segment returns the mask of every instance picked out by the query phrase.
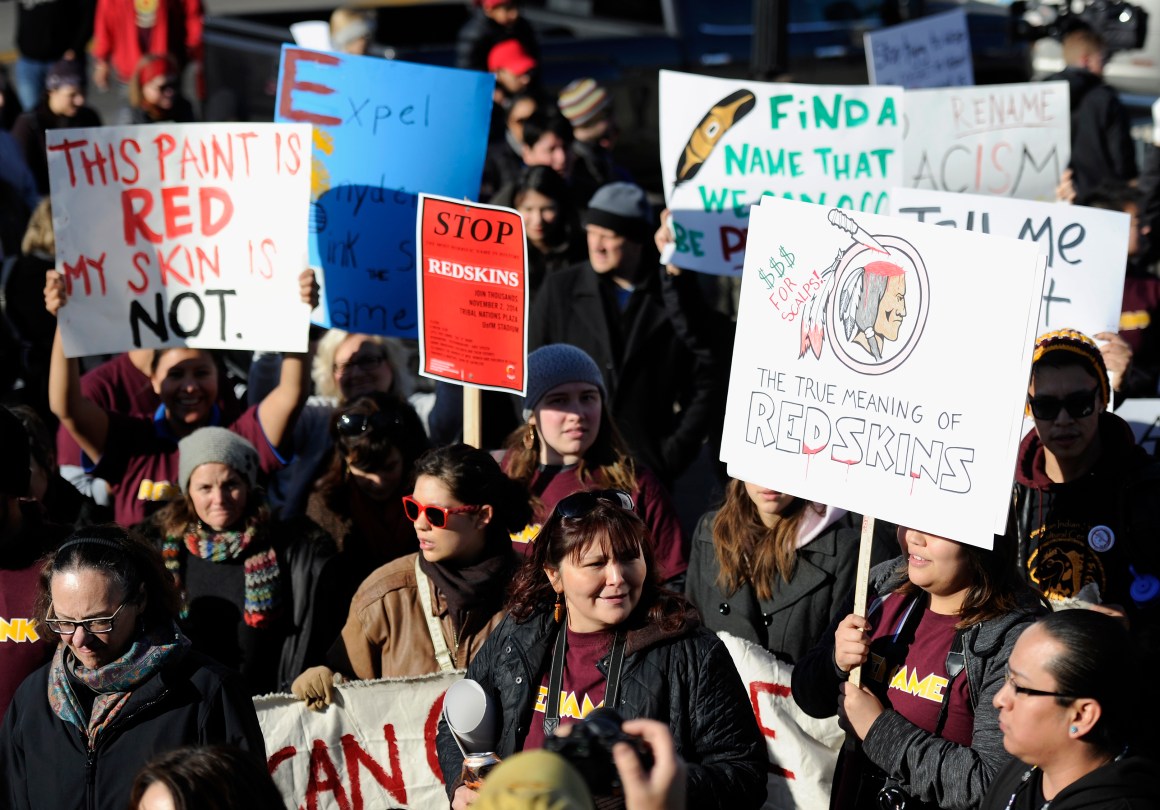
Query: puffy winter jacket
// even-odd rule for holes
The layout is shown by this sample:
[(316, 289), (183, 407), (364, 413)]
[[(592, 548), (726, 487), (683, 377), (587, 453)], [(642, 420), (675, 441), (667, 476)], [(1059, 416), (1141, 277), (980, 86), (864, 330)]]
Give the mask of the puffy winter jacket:
[[(724, 644), (689, 613), (682, 631), (666, 633), (651, 625), (629, 632), (621, 678), (618, 711), (624, 719), (643, 717), (666, 722), (673, 733), (678, 752), (688, 764), (688, 806), (699, 810), (759, 808), (765, 800), (768, 758), (746, 691)], [(522, 623), (506, 617), (468, 668), (467, 676), (479, 682), (500, 714), (500, 731), (496, 752), (502, 758), (515, 752), (532, 721), (535, 696), (548, 663), (557, 629), (550, 614), (541, 613)], [(462, 770), (462, 756), (445, 723), (439, 723), (438, 753), (450, 796)], [(607, 674), (608, 655), (597, 666)]]

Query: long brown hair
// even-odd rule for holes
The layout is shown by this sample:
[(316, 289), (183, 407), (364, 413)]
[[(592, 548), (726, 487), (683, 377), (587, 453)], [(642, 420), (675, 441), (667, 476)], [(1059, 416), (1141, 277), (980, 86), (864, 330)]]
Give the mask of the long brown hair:
[[(1024, 604), (1036, 600), (1036, 594), (1021, 578), (1016, 560), (1016, 544), (1014, 533), (1011, 526), (1005, 535), (995, 535), (993, 550), (961, 544), (967, 558), (971, 583), (960, 611), (956, 628), (961, 629), (1014, 612)], [(904, 557), (897, 572), (906, 578), (894, 593), (917, 596), (922, 590), (908, 578), (908, 558)]]
[[(638, 485), (634, 463), (628, 453), (627, 446), (615, 425), (602, 396), (600, 426), (595, 439), (577, 466), (577, 478), (586, 486), (598, 485), (602, 487), (619, 489), (635, 494)], [(505, 441), (505, 471), (509, 477), (530, 489), (540, 462), (541, 440), (539, 431), (529, 421), (511, 433)]]
[(507, 609), (514, 619), (523, 622), (538, 613), (550, 612), (557, 596), (544, 569), (558, 570), (566, 559), (576, 563), (590, 543), (599, 543), (610, 557), (619, 560), (630, 560), (643, 557), (646, 567), (646, 576), (634, 618), (660, 627), (670, 633), (686, 625), (688, 604), (683, 596), (663, 588), (653, 552), (653, 539), (647, 526), (636, 513), (599, 499), (591, 511), (581, 516), (566, 518), (555, 510), (532, 546), (532, 552), (517, 571), (508, 594)]
[(771, 600), (777, 576), (787, 582), (792, 580), (796, 559), (798, 530), (809, 510), (819, 510), (819, 506), (797, 497), (781, 515), (774, 528), (767, 528), (763, 523), (743, 481), (732, 478), (726, 488), (725, 500), (713, 523), (713, 538), (719, 569), (716, 584), (730, 596), (748, 582), (759, 599)]

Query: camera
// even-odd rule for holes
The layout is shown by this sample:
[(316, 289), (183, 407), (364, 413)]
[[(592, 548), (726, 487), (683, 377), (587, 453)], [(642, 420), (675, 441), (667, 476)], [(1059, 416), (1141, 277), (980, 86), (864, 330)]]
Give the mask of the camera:
[(1015, 39), (1032, 41), (1047, 37), (1059, 39), (1077, 25), (1087, 25), (1103, 39), (1108, 57), (1115, 52), (1143, 49), (1147, 32), (1148, 12), (1141, 7), (1121, 0), (1085, 0), (1081, 11), (1074, 10), (1072, 0), (1017, 0), (1009, 5)]
[(569, 735), (548, 737), (545, 741), (544, 749), (560, 754), (581, 773), (593, 796), (621, 795), (621, 786), (619, 776), (612, 758), (612, 748), (618, 742), (629, 743), (640, 760), (645, 771), (651, 770), (654, 762), (649, 746), (639, 737), (625, 733), (622, 729), (622, 718), (614, 709), (602, 707), (590, 712), (584, 720), (572, 725)]

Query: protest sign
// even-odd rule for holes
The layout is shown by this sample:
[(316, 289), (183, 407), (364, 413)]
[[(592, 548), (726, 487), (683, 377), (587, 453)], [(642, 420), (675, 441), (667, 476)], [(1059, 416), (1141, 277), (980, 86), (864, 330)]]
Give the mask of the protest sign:
[(444, 691), (463, 676), (463, 671), (420, 677), (351, 682), (337, 687), (334, 703), (322, 711), (309, 711), (303, 702), (289, 695), (271, 695), (253, 699), (266, 744), (268, 769), (289, 807), (307, 807), (322, 810), (371, 810), (375, 808), (433, 808), (447, 805), (435, 742)]
[(1066, 82), (1040, 82), (1032, 83), (905, 91), (906, 129), (904, 152), (905, 187), (1004, 196), (1046, 201), (1055, 200), (1055, 190), (1070, 159), (1070, 119), (1069, 90)]
[(985, 548), (1005, 524), (1044, 272), (1035, 243), (767, 198), (750, 212), (751, 243), (746, 253), (721, 455), (733, 477)]
[(322, 269), (323, 303), (315, 317), (318, 323), (351, 331), (410, 337), (417, 335), (415, 261), (417, 192), (423, 191), (458, 198), (478, 196), (491, 112), (494, 79), (490, 74), (337, 53), (324, 53), (283, 45), (278, 85), (275, 120), (314, 124), (310, 227), (310, 264)]
[(172, 346), (302, 352), (307, 348), (308, 307), (300, 301), (298, 277), (307, 266), (304, 228), (308, 205), (310, 127), (265, 124), (162, 124), (145, 126), (55, 130), (46, 133), (57, 260), (70, 300), (58, 316), (66, 356), (73, 357)]
[(845, 738), (836, 718), (818, 719), (808, 716), (798, 707), (791, 694), (792, 665), (787, 664), (762, 647), (726, 633), (718, 633), (729, 652), (747, 690), (758, 725), (764, 737), (770, 762), (767, 797), (762, 810), (789, 810), (827, 807), (838, 753)]
[(522, 218), (517, 211), (502, 207), (469, 203), (420, 193), (416, 241), (420, 245), (418, 267), (418, 292), (420, 375), (523, 395), (526, 391), (527, 322), (528, 302), (526, 244)]
[(865, 33), (864, 38), (869, 77), (871, 85), (897, 85), (908, 89), (959, 86), (972, 86), (974, 82), (971, 48), (965, 10), (960, 9)]
[(901, 89), (859, 86), (854, 87), (777, 84), (714, 78), (664, 71), (660, 75), (660, 144), (665, 197), (671, 211), (676, 250), (671, 262), (683, 268), (736, 276), (742, 268), (749, 206), (766, 194), (857, 211), (889, 212), (888, 191), (901, 176), (902, 122)]
[(1073, 328), (1090, 335), (1118, 331), (1127, 258), (1130, 217), (1124, 213), (1081, 206), (912, 189), (896, 188), (891, 191), (894, 215), (917, 221), (1034, 241), (1047, 261), (1047, 278), (1040, 308), (1038, 334), (1061, 328)]
[(1131, 428), (1137, 444), (1150, 454), (1155, 456), (1160, 443), (1160, 399), (1152, 398), (1145, 399), (1127, 399), (1115, 408), (1115, 414), (1125, 420)]

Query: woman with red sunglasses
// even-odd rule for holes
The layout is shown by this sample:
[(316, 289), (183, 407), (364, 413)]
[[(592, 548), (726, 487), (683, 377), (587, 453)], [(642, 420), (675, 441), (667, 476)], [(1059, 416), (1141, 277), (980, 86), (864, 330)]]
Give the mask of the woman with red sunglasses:
[(309, 668), (293, 683), (292, 692), (314, 709), (331, 702), (335, 672), (349, 678), (369, 679), (420, 675), (465, 668), (503, 616), (504, 589), (518, 565), (518, 557), (513, 553), (509, 533), (524, 528), (532, 514), (527, 492), (505, 476), (489, 453), (460, 444), (429, 451), (417, 461), (414, 491), (402, 499), (406, 517), (414, 523), (420, 552), (399, 558), (379, 568), (365, 580), (353, 599), (346, 624), (328, 656), (330, 666)]

